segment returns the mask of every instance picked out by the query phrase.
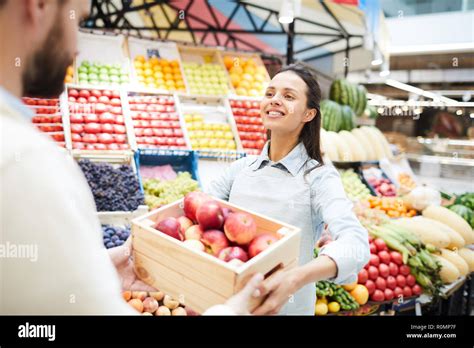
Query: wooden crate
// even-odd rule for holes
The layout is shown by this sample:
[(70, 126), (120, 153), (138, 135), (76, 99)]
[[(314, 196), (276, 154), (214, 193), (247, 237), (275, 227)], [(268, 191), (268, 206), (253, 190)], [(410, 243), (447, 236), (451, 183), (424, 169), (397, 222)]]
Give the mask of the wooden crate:
[[(200, 313), (213, 305), (222, 304), (234, 294), (238, 292), (255, 273), (267, 274), (280, 265), (291, 267), (297, 264), (300, 244), (300, 230), (293, 226), (250, 212), (224, 201), (216, 199), (223, 207), (227, 207), (235, 211), (241, 211), (249, 213), (253, 216), (258, 228), (258, 234), (265, 233), (272, 233), (281, 236), (280, 240), (244, 264), (239, 266), (229, 264), (209, 254), (185, 247), (181, 242), (158, 231), (152, 227), (156, 222), (168, 217), (177, 217), (183, 214), (183, 199), (153, 211), (132, 221), (132, 238), (135, 267), (138, 275), (143, 281), (178, 299), (188, 307)], [(252, 305), (253, 309), (260, 303), (256, 299)]]

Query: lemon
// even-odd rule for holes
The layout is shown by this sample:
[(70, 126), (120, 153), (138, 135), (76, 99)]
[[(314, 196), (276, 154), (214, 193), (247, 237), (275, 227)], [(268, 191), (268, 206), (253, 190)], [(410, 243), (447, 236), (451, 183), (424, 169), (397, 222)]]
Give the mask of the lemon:
[(317, 303), (315, 307), (315, 315), (320, 316), (326, 315), (328, 312), (328, 306), (324, 303)]
[(328, 302), (326, 298), (324, 297), (320, 297), (322, 298), (318, 298), (316, 302), (316, 304), (321, 303), (328, 304)]
[(330, 313), (336, 313), (340, 311), (340, 304), (337, 302), (330, 302), (328, 305), (328, 309)]

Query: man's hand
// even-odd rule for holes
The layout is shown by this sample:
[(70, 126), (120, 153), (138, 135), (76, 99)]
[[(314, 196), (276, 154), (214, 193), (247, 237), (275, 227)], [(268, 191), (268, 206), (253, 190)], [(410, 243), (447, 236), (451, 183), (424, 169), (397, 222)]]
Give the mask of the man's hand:
[(114, 248), (108, 249), (108, 253), (116, 269), (121, 280), (122, 288), (123, 290), (138, 291), (157, 291), (156, 289), (143, 282), (137, 278), (134, 268), (133, 261), (131, 260), (132, 248), (131, 237), (129, 237), (126, 242), (122, 245)]
[(251, 300), (260, 296), (259, 290), (258, 289), (262, 282), (264, 278), (263, 274), (257, 273), (250, 279), (242, 290), (227, 300), (228, 301), (224, 304), (231, 308), (233, 312), (237, 315), (246, 315), (250, 314), (250, 310), (249, 306), (251, 302)]

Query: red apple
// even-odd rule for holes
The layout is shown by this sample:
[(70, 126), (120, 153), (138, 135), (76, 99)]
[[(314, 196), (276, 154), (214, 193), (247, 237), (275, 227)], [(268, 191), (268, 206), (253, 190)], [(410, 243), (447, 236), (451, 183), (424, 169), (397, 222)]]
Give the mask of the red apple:
[[(251, 242), (248, 249), (250, 258), (254, 257), (270, 246), (270, 244), (272, 244), (278, 241), (278, 239), (275, 235), (267, 233), (264, 233), (254, 238)], [(230, 218), (237, 213), (233, 213), (235, 214), (231, 214), (229, 218)]]
[(184, 207), (183, 209), (186, 217), (187, 217), (193, 221), (196, 222), (196, 212), (200, 205), (207, 201), (211, 199), (208, 195), (202, 192), (196, 191), (187, 194), (184, 199)]
[(184, 240), (183, 244), (192, 249), (205, 252), (205, 247), (203, 243), (201, 241), (193, 239), (187, 239), (189, 240)]
[(221, 250), (218, 257), (222, 260), (226, 262), (228, 262), (234, 259), (238, 259), (244, 262), (248, 261), (248, 254), (240, 247), (235, 246), (237, 247), (228, 247), (224, 249)]
[(169, 217), (162, 220), (155, 225), (155, 229), (156, 229), (176, 239), (181, 241), (183, 240), (183, 236), (180, 232), (180, 227), (181, 227), (177, 219), (172, 217)]
[(227, 237), (230, 241), (235, 242), (241, 245), (245, 245), (252, 241), (255, 238), (257, 230), (257, 226), (252, 216), (246, 213), (242, 212), (237, 212), (229, 215), (226, 220), (224, 226), (224, 230)]
[(191, 239), (200, 240), (204, 232), (200, 226), (198, 225), (191, 225), (185, 232), (185, 239), (187, 240)]
[(222, 231), (216, 230), (209, 230), (204, 232), (202, 236), (200, 241), (204, 244), (206, 248), (206, 252), (215, 255), (213, 256), (218, 256), (221, 250), (227, 247), (229, 243), (225, 235)]
[(217, 229), (221, 228), (224, 222), (224, 216), (222, 210), (220, 206), (217, 202), (213, 200), (209, 200), (201, 204), (196, 211), (196, 218), (199, 224), (203, 230)]

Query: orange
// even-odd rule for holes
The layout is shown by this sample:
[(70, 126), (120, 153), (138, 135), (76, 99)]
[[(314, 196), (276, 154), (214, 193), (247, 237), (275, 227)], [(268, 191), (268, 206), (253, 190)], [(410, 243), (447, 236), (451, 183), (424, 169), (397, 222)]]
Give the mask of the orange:
[(163, 72), (166, 73), (172, 73), (172, 68), (168, 66), (164, 66), (163, 68)]
[(236, 74), (240, 75), (242, 74), (244, 70), (243, 69), (240, 65), (235, 65), (228, 71), (232, 74)]
[(345, 290), (350, 292), (351, 291), (357, 286), (357, 281), (354, 282), (350, 284), (343, 285), (343, 287)]
[(160, 65), (163, 67), (169, 67), (169, 63), (166, 59), (162, 59), (160, 62)]
[(167, 73), (164, 75), (164, 79), (167, 80), (171, 80), (173, 79), (173, 75), (171, 73)]
[(255, 74), (256, 70), (254, 66), (248, 65), (246, 67), (245, 65), (244, 72), (247, 74), (251, 74), (251, 75)]
[(73, 76), (74, 72), (74, 70), (72, 66), (68, 66), (67, 71), (67, 75)]
[(144, 63), (146, 59), (145, 58), (143, 55), (138, 55), (135, 57), (135, 61), (138, 61), (143, 63), (143, 61)]
[(175, 84), (173, 80), (169, 80), (165, 82), (165, 85), (170, 86), (174, 86)]
[(162, 67), (158, 64), (158, 65), (153, 66), (153, 69), (156, 73), (156, 71), (160, 71), (161, 72), (162, 71)]
[(253, 76), (250, 74), (246, 73), (242, 75), (242, 77), (243, 79), (251, 82), (252, 80), (253, 82)]
[(157, 57), (153, 57), (149, 59), (149, 63), (153, 66), (158, 64), (159, 63), (159, 59)]
[(144, 62), (143, 65), (143, 69), (151, 69), (152, 67), (150, 63), (148, 62)]
[(149, 76), (153, 75), (153, 71), (150, 69), (145, 69), (143, 73), (143, 75), (148, 76)]
[(227, 69), (229, 70), (234, 64), (234, 62), (233, 57), (229, 56), (225, 56), (224, 59), (224, 63)]
[(179, 67), (173, 67), (172, 69), (172, 73), (175, 74), (181, 74), (181, 69), (180, 71)]
[(183, 80), (177, 80), (176, 82), (175, 80), (175, 85), (179, 88), (184, 87), (185, 85)]
[(248, 95), (247, 90), (244, 88), (240, 87), (236, 89), (236, 93), (239, 95)]
[(153, 76), (158, 79), (163, 78), (163, 73), (160, 71), (158, 71), (154, 73)]
[(176, 60), (172, 60), (171, 62), (170, 60), (170, 65), (173, 67), (178, 67), (179, 69), (179, 62)]
[(180, 74), (174, 74), (173, 77), (174, 80), (178, 80), (182, 79)]
[(250, 86), (250, 82), (247, 80), (240, 80), (239, 85), (238, 83), (238, 87), (244, 88), (248, 89)]
[(358, 304), (363, 305), (368, 302), (369, 294), (367, 289), (365, 286), (358, 284), (357, 284), (354, 289), (350, 292), (351, 296), (355, 299)]
[(143, 67), (143, 63), (140, 61), (135, 61), (134, 64), (135, 68), (138, 69), (142, 69)]
[(233, 86), (238, 86), (241, 79), (240, 75), (236, 74), (231, 74), (230, 77), (231, 82)]
[(71, 75), (67, 75), (65, 78), (65, 83), (69, 83), (73, 82), (73, 79)]

